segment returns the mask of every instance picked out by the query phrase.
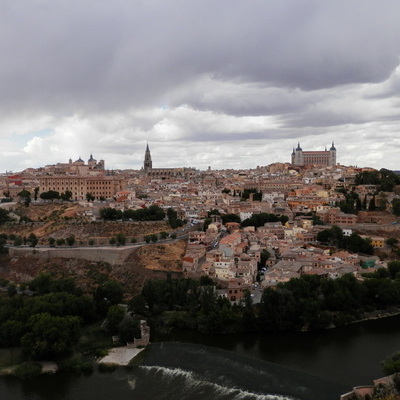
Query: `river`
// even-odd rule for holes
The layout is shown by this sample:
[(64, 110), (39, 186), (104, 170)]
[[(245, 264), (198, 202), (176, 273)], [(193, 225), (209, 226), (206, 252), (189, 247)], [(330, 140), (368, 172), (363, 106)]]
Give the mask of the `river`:
[(369, 321), (337, 329), (314, 333), (303, 333), (256, 335), (206, 336), (190, 332), (182, 332), (172, 335), (155, 337), (141, 364), (129, 370), (121, 368), (112, 373), (95, 373), (90, 376), (75, 377), (66, 375), (44, 376), (29, 382), (21, 382), (14, 378), (4, 377), (0, 379), (0, 399), (25, 400), (82, 400), (97, 399), (140, 400), (144, 399), (159, 400), (236, 400), (283, 400), (291, 399), (304, 400), (338, 400), (340, 394), (350, 390), (354, 385), (371, 384), (371, 380), (382, 376), (381, 361), (400, 348), (400, 316), (379, 320)]

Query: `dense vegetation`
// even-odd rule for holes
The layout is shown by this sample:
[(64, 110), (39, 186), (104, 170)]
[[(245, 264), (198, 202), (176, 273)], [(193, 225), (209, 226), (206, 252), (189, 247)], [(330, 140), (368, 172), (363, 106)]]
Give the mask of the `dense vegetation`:
[(242, 193), (241, 194), (241, 201), (244, 201), (250, 198), (251, 195), (253, 195), (253, 201), (262, 201), (262, 192), (254, 188), (255, 189), (244, 189)]
[(251, 218), (245, 219), (241, 224), (242, 227), (251, 226), (260, 227), (264, 225), (265, 223), (270, 222), (280, 222), (284, 225), (288, 220), (289, 219), (286, 215), (279, 216), (275, 214), (263, 213), (259, 213), (261, 214), (253, 214)]
[(369, 254), (373, 254), (374, 249), (371, 243), (371, 239), (367, 238), (363, 238), (359, 235), (357, 233), (353, 233), (349, 236), (345, 236), (342, 229), (339, 227), (334, 225), (329, 229), (324, 230), (318, 233), (317, 240), (322, 243), (351, 251), (351, 252)]
[(378, 185), (378, 191), (392, 192), (395, 186), (400, 184), (400, 176), (394, 172), (387, 169), (383, 168), (378, 171), (365, 171), (360, 173), (356, 175), (355, 180), (355, 185)]
[(46, 192), (42, 192), (40, 195), (40, 198), (44, 200), (49, 200), (54, 201), (52, 200), (60, 199), (64, 201), (68, 201), (72, 199), (72, 192), (67, 190), (67, 191), (61, 193), (61, 194), (57, 191), (50, 190)]
[(246, 293), (243, 300), (238, 304), (231, 304), (225, 297), (218, 297), (213, 282), (204, 277), (199, 281), (189, 279), (146, 282), (140, 295), (131, 302), (129, 307), (134, 312), (152, 320), (156, 326), (165, 325), (169, 327), (192, 329), (205, 333), (220, 334), (244, 332), (296, 331), (304, 329), (313, 330), (323, 329), (333, 326), (339, 326), (361, 318), (365, 313), (400, 307), (400, 262), (395, 261), (390, 263), (388, 269), (379, 269), (376, 273), (367, 275), (362, 283), (350, 274), (334, 280), (328, 279), (313, 275), (305, 275), (273, 288), (268, 288), (264, 290), (260, 304), (253, 305), (250, 293)]
[(77, 349), (82, 332), (85, 327), (98, 321), (102, 321), (107, 317), (106, 329), (103, 335), (118, 334), (125, 340), (133, 340), (133, 334), (137, 334), (137, 323), (129, 318), (125, 311), (117, 305), (122, 301), (123, 292), (120, 284), (116, 281), (108, 280), (99, 285), (92, 295), (84, 295), (71, 279), (55, 279), (51, 274), (41, 274), (28, 285), (34, 296), (28, 296), (21, 293), (18, 295), (14, 285), (9, 285), (8, 296), (0, 298), (0, 347), (21, 346), (26, 360), (60, 359), (70, 355)]
[(9, 213), (6, 209), (0, 208), (0, 224), (1, 224), (5, 222), (9, 221)]
[(101, 218), (105, 220), (146, 221), (160, 221), (166, 218), (168, 219), (168, 222), (172, 229), (180, 227), (184, 225), (184, 221), (178, 218), (177, 212), (171, 208), (167, 208), (167, 213), (165, 213), (163, 209), (156, 205), (152, 205), (147, 208), (142, 208), (135, 210), (118, 210), (113, 208), (105, 207), (100, 210), (100, 214)]
[(107, 207), (100, 209), (100, 215), (102, 219), (107, 220), (122, 220), (145, 221), (159, 221), (165, 219), (165, 213), (158, 205), (152, 205), (147, 208), (143, 208), (135, 210), (120, 210), (112, 208)]

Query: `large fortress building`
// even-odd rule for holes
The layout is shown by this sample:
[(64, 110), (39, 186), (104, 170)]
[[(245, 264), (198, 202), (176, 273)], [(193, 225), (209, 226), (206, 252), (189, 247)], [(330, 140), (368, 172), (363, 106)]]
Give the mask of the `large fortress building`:
[(70, 159), (68, 163), (59, 163), (55, 165), (48, 165), (43, 168), (43, 175), (39, 176), (39, 193), (50, 191), (56, 191), (60, 193), (71, 192), (73, 200), (85, 200), (87, 193), (91, 195), (97, 200), (111, 198), (119, 191), (124, 190), (124, 182), (123, 178), (116, 176), (107, 174), (104, 160), (97, 161), (91, 154), (87, 164), (80, 158), (74, 162)]
[(336, 149), (332, 141), (332, 146), (328, 151), (325, 147), (325, 151), (303, 151), (299, 142), (296, 150), (294, 147), (291, 156), (291, 163), (296, 166), (332, 166), (336, 165)]

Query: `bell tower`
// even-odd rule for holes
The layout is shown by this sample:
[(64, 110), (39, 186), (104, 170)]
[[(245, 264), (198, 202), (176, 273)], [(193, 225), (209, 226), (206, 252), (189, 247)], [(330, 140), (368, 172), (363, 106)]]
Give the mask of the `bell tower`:
[(144, 170), (146, 171), (150, 171), (152, 168), (152, 162), (151, 155), (148, 144), (147, 142), (146, 152), (145, 150), (144, 166)]

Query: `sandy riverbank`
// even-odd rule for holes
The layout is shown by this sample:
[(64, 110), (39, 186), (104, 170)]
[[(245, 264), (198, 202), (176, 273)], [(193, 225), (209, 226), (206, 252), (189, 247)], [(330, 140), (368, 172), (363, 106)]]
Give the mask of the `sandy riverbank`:
[(101, 359), (99, 362), (104, 363), (114, 364), (122, 366), (127, 366), (131, 360), (139, 354), (145, 348), (135, 348), (121, 347), (110, 349), (109, 354)]

